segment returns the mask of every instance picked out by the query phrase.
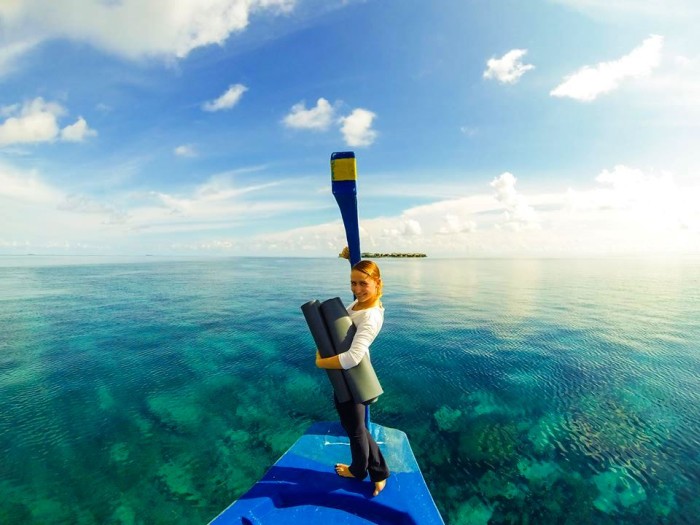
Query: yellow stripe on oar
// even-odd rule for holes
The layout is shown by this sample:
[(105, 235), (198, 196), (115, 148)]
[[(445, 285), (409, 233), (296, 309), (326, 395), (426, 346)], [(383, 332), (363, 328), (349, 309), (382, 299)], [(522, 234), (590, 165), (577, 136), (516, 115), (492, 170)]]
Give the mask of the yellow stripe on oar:
[(353, 158), (340, 158), (331, 160), (332, 181), (354, 181), (357, 179), (356, 160), (353, 156)]

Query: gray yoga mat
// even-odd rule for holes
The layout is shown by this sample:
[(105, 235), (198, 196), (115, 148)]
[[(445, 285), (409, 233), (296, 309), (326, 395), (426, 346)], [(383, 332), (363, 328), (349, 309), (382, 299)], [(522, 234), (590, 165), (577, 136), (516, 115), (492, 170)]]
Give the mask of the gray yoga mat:
[[(328, 334), (337, 355), (344, 352), (350, 348), (356, 329), (340, 298), (336, 297), (320, 303), (320, 312), (325, 322)], [(366, 354), (358, 365), (343, 372), (353, 399), (356, 403), (370, 404), (376, 401), (383, 391), (372, 365), (368, 354)]]
[[(321, 357), (325, 358), (335, 356), (336, 352), (327, 330), (325, 323), (320, 312), (320, 303), (317, 299), (308, 302), (301, 306), (302, 311), (317, 348)], [(350, 392), (346, 383), (345, 375), (342, 370), (326, 370), (329, 379), (339, 402), (346, 402), (352, 399)]]

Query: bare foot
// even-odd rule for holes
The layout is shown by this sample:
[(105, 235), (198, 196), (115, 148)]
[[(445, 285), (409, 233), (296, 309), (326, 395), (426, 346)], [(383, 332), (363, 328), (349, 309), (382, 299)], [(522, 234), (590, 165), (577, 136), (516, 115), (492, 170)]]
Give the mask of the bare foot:
[(386, 484), (386, 479), (378, 482), (375, 482), (375, 489), (373, 495), (375, 497), (385, 488)]
[(344, 464), (336, 464), (335, 467), (336, 472), (340, 477), (354, 478), (353, 474), (349, 471), (349, 466)]

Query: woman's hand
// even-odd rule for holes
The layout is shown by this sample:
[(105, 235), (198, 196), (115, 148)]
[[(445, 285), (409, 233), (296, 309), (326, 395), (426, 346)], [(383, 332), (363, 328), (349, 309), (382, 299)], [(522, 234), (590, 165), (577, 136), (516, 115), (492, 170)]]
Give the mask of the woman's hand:
[(316, 359), (315, 363), (318, 368), (327, 369), (342, 369), (338, 355), (326, 358), (322, 358), (317, 348), (316, 353)]

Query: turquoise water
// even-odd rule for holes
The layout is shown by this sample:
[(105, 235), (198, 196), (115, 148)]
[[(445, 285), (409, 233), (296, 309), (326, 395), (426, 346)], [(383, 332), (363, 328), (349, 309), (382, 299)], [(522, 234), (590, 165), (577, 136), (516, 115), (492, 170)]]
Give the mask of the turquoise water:
[[(379, 260), (385, 278), (386, 325), (373, 348), (373, 362), (386, 392), (372, 410), (373, 421), (405, 431), (447, 524), (547, 523), (697, 523), (700, 507), (700, 263), (691, 261), (445, 260)], [(313, 421), (335, 419), (327, 376), (313, 366), (314, 348), (298, 306), (312, 298), (349, 297), (347, 262), (334, 259), (121, 260), (1, 257), (0, 270), (0, 523), (205, 523), (250, 487)]]

